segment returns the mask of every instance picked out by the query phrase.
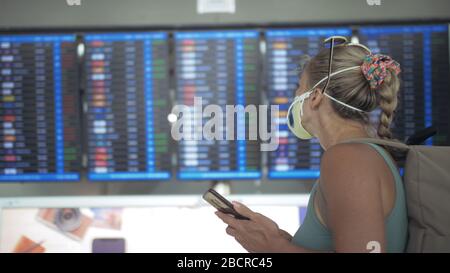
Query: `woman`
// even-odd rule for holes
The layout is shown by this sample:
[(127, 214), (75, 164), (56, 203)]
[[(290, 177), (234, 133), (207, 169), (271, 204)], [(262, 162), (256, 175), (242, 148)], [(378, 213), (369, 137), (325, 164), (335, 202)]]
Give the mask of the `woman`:
[[(352, 139), (376, 137), (384, 139), (392, 139), (390, 127), (397, 104), (397, 95), (399, 88), (399, 64), (388, 56), (371, 53), (366, 47), (356, 44), (350, 44), (342, 37), (332, 37), (326, 40), (331, 42), (331, 49), (324, 49), (307, 64), (301, 75), (295, 99), (288, 112), (288, 126), (298, 138), (308, 139), (314, 136), (319, 140), (324, 152), (321, 162), (320, 177), (312, 189), (307, 213), (304, 222), (293, 237), (279, 228), (275, 222), (237, 202), (233, 203), (236, 210), (251, 220), (238, 220), (231, 216), (220, 212), (215, 212), (228, 226), (225, 232), (234, 237), (248, 252), (368, 252), (372, 250), (384, 252), (402, 252), (405, 248), (407, 237), (407, 216), (404, 191), (400, 175), (389, 152), (380, 146), (362, 142), (351, 142)], [(381, 111), (376, 135), (371, 133), (368, 113), (376, 109)]]

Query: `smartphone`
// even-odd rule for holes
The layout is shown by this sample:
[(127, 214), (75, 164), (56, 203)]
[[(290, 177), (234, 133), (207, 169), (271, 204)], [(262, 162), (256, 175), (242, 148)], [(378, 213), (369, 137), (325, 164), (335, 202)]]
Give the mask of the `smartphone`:
[(97, 238), (93, 240), (92, 247), (92, 253), (125, 253), (125, 239), (123, 238)]
[(210, 189), (204, 193), (203, 198), (206, 201), (218, 210), (224, 213), (233, 215), (236, 219), (243, 220), (250, 220), (249, 218), (242, 215), (237, 212), (233, 207), (232, 203), (230, 202), (225, 198), (214, 190)]

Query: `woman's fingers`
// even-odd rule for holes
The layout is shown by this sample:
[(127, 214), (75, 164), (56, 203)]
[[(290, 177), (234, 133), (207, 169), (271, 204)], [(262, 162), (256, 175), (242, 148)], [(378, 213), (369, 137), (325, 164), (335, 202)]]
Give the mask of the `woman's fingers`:
[(226, 233), (231, 236), (235, 237), (236, 235), (236, 230), (230, 226), (229, 225), (226, 229)]
[(219, 211), (218, 211), (214, 213), (225, 223), (234, 228), (238, 226), (239, 224), (238, 220), (233, 216), (223, 213)]
[(253, 211), (243, 204), (239, 202), (235, 201), (233, 201), (233, 207), (238, 213), (251, 219), (255, 214)]

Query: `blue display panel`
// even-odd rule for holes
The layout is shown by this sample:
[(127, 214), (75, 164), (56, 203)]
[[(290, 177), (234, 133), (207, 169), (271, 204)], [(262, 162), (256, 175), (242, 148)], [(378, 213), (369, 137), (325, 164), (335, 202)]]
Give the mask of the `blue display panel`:
[(322, 151), (321, 147), (316, 138), (308, 141), (300, 140), (291, 133), (287, 127), (286, 118), (287, 111), (298, 85), (299, 79), (299, 67), (302, 56), (307, 55), (312, 56), (316, 55), (323, 46), (323, 40), (328, 37), (334, 35), (338, 35), (348, 37), (352, 36), (350, 28), (312, 28), (310, 29), (270, 29), (266, 31), (266, 39), (267, 47), (265, 61), (268, 100), (270, 105), (278, 105), (280, 110), (278, 116), (271, 119), (279, 128), (279, 146), (277, 150), (269, 152), (268, 165), (268, 177), (271, 179), (314, 179), (319, 176), (320, 162)]
[[(175, 33), (175, 58), (176, 96), (178, 104), (183, 105), (192, 110), (186, 117), (193, 120), (190, 129), (194, 131), (202, 128), (194, 127), (195, 120), (200, 114), (200, 121), (207, 122), (207, 119), (195, 110), (195, 97), (200, 98), (204, 107), (214, 104), (220, 106), (223, 111), (226, 105), (237, 106), (258, 105), (260, 100), (258, 72), (259, 66), (259, 35), (258, 31), (236, 30), (234, 31), (219, 31), (181, 32)], [(242, 137), (248, 127), (248, 119), (245, 114), (237, 113), (234, 126), (236, 140), (222, 140), (218, 139), (206, 140), (202, 137), (186, 138), (178, 141), (178, 178), (185, 180), (207, 179), (212, 180), (235, 179), (257, 179), (261, 177), (260, 164), (260, 149), (258, 141)], [(224, 137), (228, 128), (216, 128), (222, 132)]]
[(111, 33), (89, 34), (85, 36), (86, 49), (85, 60), (87, 105), (88, 173), (88, 180), (95, 181), (165, 180), (170, 178), (171, 172), (170, 127), (167, 117), (170, 112), (169, 73), (167, 33)]
[(0, 35), (0, 182), (56, 181), (75, 181), (80, 179), (80, 141), (79, 94), (76, 40), (74, 35)]
[(400, 75), (402, 80), (399, 97), (399, 105), (393, 125), (394, 136), (401, 140), (430, 125), (435, 125), (439, 133), (432, 139), (427, 140), (427, 144), (444, 145), (450, 145), (450, 124), (449, 120), (450, 112), (448, 105), (450, 100), (449, 83), (449, 41), (447, 25), (423, 25), (421, 26), (385, 26), (363, 27), (359, 29), (360, 42), (369, 46), (374, 53), (380, 53), (390, 55), (401, 64), (402, 73)]

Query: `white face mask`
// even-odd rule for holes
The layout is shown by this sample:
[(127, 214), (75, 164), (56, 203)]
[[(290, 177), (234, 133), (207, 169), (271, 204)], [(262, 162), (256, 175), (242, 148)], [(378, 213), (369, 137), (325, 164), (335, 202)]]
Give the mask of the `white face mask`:
[(295, 98), (293, 103), (289, 107), (287, 115), (287, 123), (289, 128), (294, 135), (301, 139), (307, 140), (313, 138), (313, 135), (306, 130), (302, 124), (301, 120), (303, 115), (303, 105), (305, 100), (311, 95), (313, 91), (309, 91)]
[[(308, 91), (299, 96), (295, 97), (287, 112), (287, 123), (289, 128), (294, 135), (301, 139), (307, 140), (313, 138), (313, 135), (305, 129), (301, 122), (303, 114), (303, 106), (304, 102), (320, 84), (329, 77), (324, 77)], [(366, 112), (340, 101), (332, 97), (325, 92), (324, 95), (334, 101), (340, 104), (353, 110), (361, 112)], [(332, 73), (329, 78), (340, 73), (355, 69), (360, 69), (360, 66), (355, 66), (346, 68), (336, 72)]]

